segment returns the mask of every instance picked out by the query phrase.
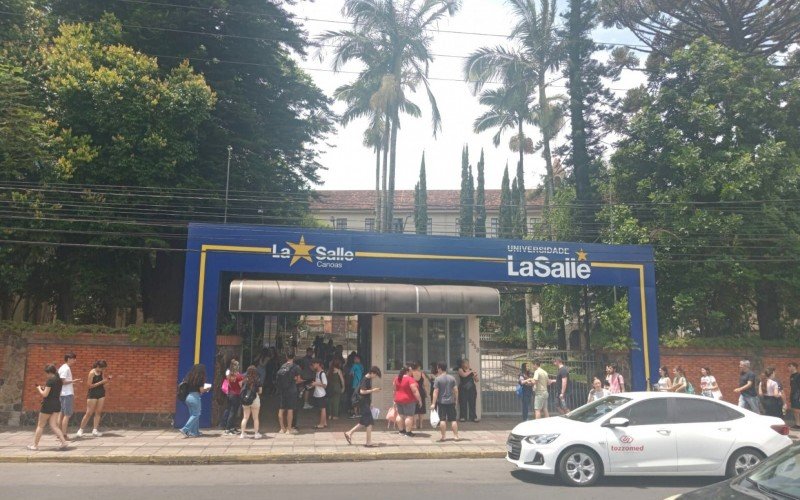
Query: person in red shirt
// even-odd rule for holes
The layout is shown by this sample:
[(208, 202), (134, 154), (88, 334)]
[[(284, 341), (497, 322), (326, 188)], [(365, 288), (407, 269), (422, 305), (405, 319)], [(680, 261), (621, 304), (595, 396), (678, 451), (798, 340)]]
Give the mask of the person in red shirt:
[(417, 405), (422, 405), (422, 401), (418, 386), (411, 372), (413, 368), (410, 364), (403, 367), (394, 382), (395, 393), (394, 398), (398, 414), (396, 422), (399, 433), (413, 438), (413, 422), (416, 411)]
[(231, 435), (237, 434), (241, 431), (236, 427), (239, 422), (238, 416), (241, 406), (241, 390), (244, 377), (240, 372), (238, 360), (233, 359), (230, 365), (230, 369), (226, 371), (226, 380), (227, 384), (223, 384), (223, 390), (226, 394), (228, 403), (228, 408), (225, 435)]

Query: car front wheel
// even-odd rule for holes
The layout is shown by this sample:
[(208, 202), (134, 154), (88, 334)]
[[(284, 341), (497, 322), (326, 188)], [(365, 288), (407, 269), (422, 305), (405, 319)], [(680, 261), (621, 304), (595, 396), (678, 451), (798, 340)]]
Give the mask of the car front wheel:
[(758, 450), (751, 448), (744, 448), (736, 451), (729, 460), (726, 473), (728, 477), (735, 477), (758, 465), (766, 456)]
[(596, 453), (589, 449), (584, 447), (574, 447), (568, 449), (560, 458), (558, 464), (558, 470), (560, 478), (566, 485), (579, 487), (594, 485), (602, 475), (602, 464)]

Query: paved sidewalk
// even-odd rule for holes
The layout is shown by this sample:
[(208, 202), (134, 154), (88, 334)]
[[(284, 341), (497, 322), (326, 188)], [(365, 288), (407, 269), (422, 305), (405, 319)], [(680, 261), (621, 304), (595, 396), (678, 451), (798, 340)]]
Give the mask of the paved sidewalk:
[(365, 434), (362, 430), (354, 435), (352, 445), (348, 445), (343, 433), (354, 425), (356, 421), (347, 419), (333, 422), (327, 430), (306, 430), (297, 435), (268, 433), (263, 439), (253, 440), (251, 429), (246, 439), (223, 435), (221, 430), (209, 430), (200, 438), (184, 438), (177, 430), (167, 429), (150, 430), (138, 429), (104, 430), (102, 437), (96, 438), (89, 433), (79, 439), (72, 433), (69, 447), (62, 451), (56, 449), (58, 442), (48, 429), (40, 441), (40, 451), (30, 451), (25, 448), (32, 442), (34, 428), (0, 429), (0, 463), (21, 462), (193, 464), (325, 462), (418, 458), (501, 458), (505, 456), (505, 443), (510, 429), (517, 423), (507, 419), (489, 419), (476, 423), (460, 423), (462, 441), (455, 442), (448, 430), (448, 441), (440, 443), (436, 440), (441, 436), (426, 425), (411, 438), (386, 430), (385, 421), (379, 421), (373, 434), (373, 442), (380, 445), (375, 448), (364, 448)]

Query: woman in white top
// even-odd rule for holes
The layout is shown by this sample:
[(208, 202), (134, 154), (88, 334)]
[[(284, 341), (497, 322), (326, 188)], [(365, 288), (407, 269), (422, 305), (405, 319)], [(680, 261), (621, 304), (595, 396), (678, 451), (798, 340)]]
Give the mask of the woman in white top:
[(609, 390), (602, 387), (602, 381), (598, 377), (594, 377), (592, 385), (592, 389), (589, 393), (587, 403), (591, 403), (592, 402), (598, 400), (611, 394)]
[(669, 369), (665, 366), (659, 367), (659, 373), (660, 377), (657, 384), (658, 391), (663, 392), (669, 392), (672, 386), (672, 382), (669, 376)]
[(709, 397), (717, 400), (722, 399), (722, 394), (715, 378), (711, 373), (710, 368), (706, 367), (701, 367), (701, 374), (700, 385), (703, 396)]
[(680, 366), (675, 367), (673, 371), (675, 375), (672, 386), (670, 389), (671, 392), (677, 392), (686, 393), (687, 391), (688, 383), (686, 379), (684, 369)]
[(761, 399), (765, 414), (769, 416), (782, 417), (782, 402), (781, 389), (779, 383), (772, 378), (774, 374), (774, 368), (766, 368), (761, 374), (761, 381), (758, 387), (758, 392)]

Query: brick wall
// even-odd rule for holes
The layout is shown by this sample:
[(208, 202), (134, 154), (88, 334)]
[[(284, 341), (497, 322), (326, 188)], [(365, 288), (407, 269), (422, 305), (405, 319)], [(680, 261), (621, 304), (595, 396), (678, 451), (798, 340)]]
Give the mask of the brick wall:
[(788, 372), (786, 366), (789, 361), (800, 362), (800, 349), (764, 350), (760, 352), (713, 349), (670, 349), (662, 348), (660, 352), (661, 356), (661, 364), (670, 368), (670, 377), (675, 366), (682, 366), (686, 372), (687, 378), (699, 392), (700, 376), (700, 369), (707, 366), (716, 379), (726, 401), (734, 403), (738, 402), (738, 395), (733, 392), (739, 382), (739, 373), (738, 364), (741, 359), (750, 359), (753, 371), (757, 373), (767, 367), (775, 367), (777, 379), (788, 385)]
[(113, 380), (107, 385), (105, 411), (112, 413), (170, 413), (174, 411), (178, 361), (177, 341), (172, 345), (161, 347), (148, 347), (132, 344), (125, 335), (79, 334), (62, 340), (52, 335), (36, 334), (28, 342), (28, 353), (23, 394), (23, 410), (28, 411), (38, 410), (41, 399), (34, 387), (34, 383), (42, 383), (46, 379), (43, 369), (46, 364), (52, 363), (59, 367), (62, 363), (65, 352), (74, 351), (78, 357), (72, 368), (73, 377), (83, 381), (75, 386), (75, 412), (85, 412), (87, 388), (86, 378), (95, 360), (104, 359), (109, 363), (106, 373), (113, 376)]

